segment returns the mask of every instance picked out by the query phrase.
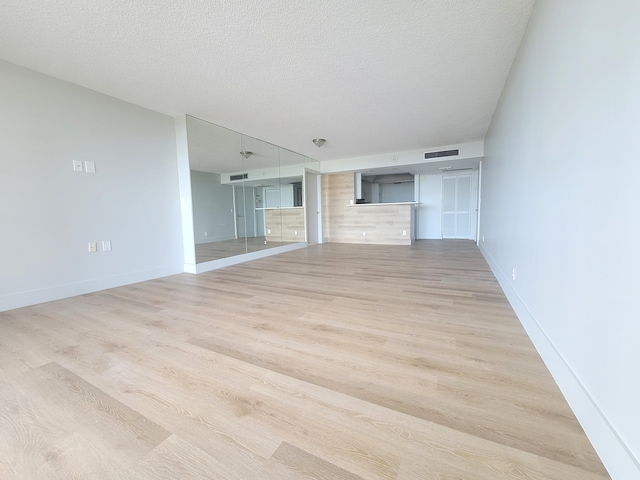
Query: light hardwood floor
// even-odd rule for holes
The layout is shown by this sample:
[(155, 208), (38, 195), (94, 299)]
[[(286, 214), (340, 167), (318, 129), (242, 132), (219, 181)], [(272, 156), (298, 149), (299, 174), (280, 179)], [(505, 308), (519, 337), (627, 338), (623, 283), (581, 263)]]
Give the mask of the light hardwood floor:
[(609, 478), (473, 242), (462, 241), (419, 241), (414, 246), (326, 245), (311, 247), (195, 276), (184, 274), (7, 312), (0, 313), (0, 479), (472, 479), (531, 479), (584, 480)]

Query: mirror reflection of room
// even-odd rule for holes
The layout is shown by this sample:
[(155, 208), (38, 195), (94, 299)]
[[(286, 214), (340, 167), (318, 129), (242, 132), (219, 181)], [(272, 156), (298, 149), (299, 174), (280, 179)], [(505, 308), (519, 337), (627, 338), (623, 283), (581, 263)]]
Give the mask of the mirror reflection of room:
[(193, 117), (187, 117), (187, 128), (192, 197), (196, 264), (290, 244), (306, 241), (303, 184), (305, 157), (296, 153)]

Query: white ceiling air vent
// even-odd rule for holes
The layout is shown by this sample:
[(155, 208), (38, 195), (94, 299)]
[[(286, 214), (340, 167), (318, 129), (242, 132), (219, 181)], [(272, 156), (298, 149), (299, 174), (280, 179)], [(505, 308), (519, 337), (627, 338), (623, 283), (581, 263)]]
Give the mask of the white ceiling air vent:
[(441, 167), (438, 169), (444, 173), (449, 172), (465, 171), (468, 170), (473, 170), (473, 167)]
[(248, 173), (242, 173), (244, 174), (240, 174), (230, 175), (230, 181), (235, 181), (239, 180), (248, 179)]
[(459, 154), (459, 149), (452, 149), (454, 150), (449, 150), (433, 152), (426, 152), (424, 155), (424, 159), (429, 159), (445, 157), (458, 156)]

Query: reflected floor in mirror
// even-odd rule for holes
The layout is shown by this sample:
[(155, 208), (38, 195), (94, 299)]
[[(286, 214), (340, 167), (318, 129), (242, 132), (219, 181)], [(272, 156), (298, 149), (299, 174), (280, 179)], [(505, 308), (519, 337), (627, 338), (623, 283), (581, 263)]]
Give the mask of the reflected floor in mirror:
[(195, 245), (196, 255), (196, 263), (202, 263), (206, 262), (243, 254), (267, 249), (291, 244), (297, 242), (285, 242), (269, 241), (265, 244), (266, 240), (265, 237), (257, 237), (253, 238), (242, 238), (223, 241), (198, 244)]

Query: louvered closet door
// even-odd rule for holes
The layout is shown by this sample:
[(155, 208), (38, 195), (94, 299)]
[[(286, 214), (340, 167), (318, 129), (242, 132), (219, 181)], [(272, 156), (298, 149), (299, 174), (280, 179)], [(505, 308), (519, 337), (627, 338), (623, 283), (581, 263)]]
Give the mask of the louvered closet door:
[(448, 176), (443, 176), (443, 186), (442, 190), (443, 194), (442, 205), (442, 238), (464, 239), (468, 239), (472, 238), (471, 233), (471, 174), (465, 174), (464, 175)]

